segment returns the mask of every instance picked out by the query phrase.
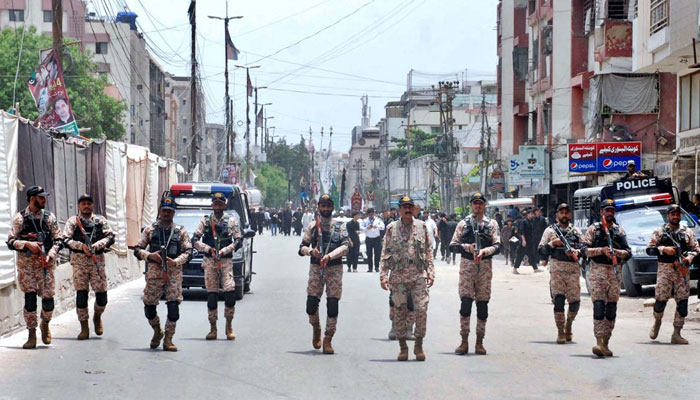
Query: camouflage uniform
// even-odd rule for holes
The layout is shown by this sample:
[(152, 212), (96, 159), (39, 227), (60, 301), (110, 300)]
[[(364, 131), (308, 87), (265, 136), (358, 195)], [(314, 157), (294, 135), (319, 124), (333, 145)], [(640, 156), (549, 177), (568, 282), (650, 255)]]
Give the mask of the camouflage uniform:
[[(208, 301), (208, 321), (215, 324), (218, 318), (217, 305), (219, 287), (223, 289), (226, 303), (224, 313), (226, 319), (233, 319), (235, 311), (235, 285), (232, 254), (235, 250), (236, 240), (241, 238), (240, 226), (236, 218), (232, 216), (227, 218), (225, 237), (235, 239), (220, 249), (223, 254), (219, 261), (210, 256), (212, 249), (217, 249), (200, 240), (204, 235), (209, 240), (211, 233), (211, 221), (215, 226), (222, 227), (225, 216), (218, 220), (214, 213), (202, 219), (193, 235), (194, 247), (204, 254), (202, 265), (205, 275), (205, 286), (213, 301)], [(217, 228), (217, 238), (222, 235)]]
[(459, 222), (451, 241), (450, 246), (453, 251), (460, 251), (462, 255), (460, 266), (458, 292), (461, 300), (460, 317), (460, 333), (464, 339), (470, 335), (470, 318), (472, 306), (472, 302), (476, 301), (477, 311), (477, 319), (476, 330), (477, 338), (483, 338), (485, 334), (485, 328), (488, 315), (488, 303), (491, 297), (492, 265), (492, 256), (498, 252), (501, 244), (499, 228), (496, 221), (485, 216), (476, 224), (483, 242), (486, 237), (490, 238), (490, 245), (483, 247), (485, 255), (478, 265), (474, 260), (473, 253), (465, 251), (464, 244), (474, 243), (473, 234), (468, 241), (462, 241), (469, 228), (471, 232), (472, 219), (476, 216), (472, 215)]
[[(615, 325), (616, 312), (621, 286), (617, 266), (613, 266), (611, 260), (604, 255), (603, 249), (607, 247), (607, 240), (601, 223), (597, 222), (589, 227), (584, 237), (585, 255), (590, 259), (589, 268), (589, 280), (591, 288), (591, 297), (594, 307), (594, 334), (596, 338), (605, 338), (609, 340)], [(613, 222), (608, 228), (613, 239), (613, 248), (620, 264), (632, 254), (628, 246), (624, 229)]]
[[(324, 269), (320, 267), (320, 260), (312, 257), (309, 270), (309, 277), (307, 289), (307, 312), (310, 324), (315, 327), (320, 325), (318, 306), (325, 287), (327, 302), (327, 317), (325, 331), (325, 336), (331, 339), (336, 331), (338, 309), (338, 305), (342, 292), (342, 279), (343, 273), (342, 256), (346, 254), (351, 244), (346, 230), (345, 223), (336, 222), (332, 217), (324, 221), (325, 217), (321, 222), (323, 237), (320, 244), (315, 220), (311, 222), (304, 232), (298, 255), (305, 256), (310, 256), (312, 250), (318, 246), (322, 256), (330, 235), (331, 246), (336, 247), (327, 254), (331, 259)], [(329, 235), (332, 229), (333, 234)]]
[[(94, 307), (94, 312), (100, 314), (104, 311), (107, 301), (107, 295), (108, 283), (106, 277), (104, 251), (114, 243), (114, 234), (104, 216), (94, 215), (89, 220), (76, 216), (70, 217), (65, 224), (63, 235), (67, 246), (71, 250), (70, 261), (73, 271), (73, 280), (75, 289), (78, 293), (76, 309), (79, 321), (86, 321), (90, 318), (87, 306), (87, 300), (88, 292), (91, 286), (96, 295), (96, 301)], [(83, 226), (86, 230), (96, 226), (101, 226), (101, 233), (95, 232), (88, 233), (86, 239), (77, 223), (79, 217)], [(82, 251), (83, 244), (91, 242), (97, 261), (93, 261), (92, 255), (87, 255)], [(94, 237), (98, 234), (102, 237)]]
[[(560, 246), (554, 247), (551, 243), (559, 238), (554, 228), (550, 226), (545, 229), (538, 247), (539, 252), (545, 261), (549, 256), (550, 276), (550, 292), (554, 302), (554, 317), (557, 328), (562, 333), (566, 324), (566, 341), (571, 341), (571, 324), (575, 318), (580, 307), (580, 266), (575, 260), (567, 255), (565, 247)], [(574, 250), (582, 250), (581, 239), (582, 235), (579, 229), (570, 224), (563, 226), (557, 223), (561, 232)], [(569, 309), (566, 317), (564, 311), (564, 301), (569, 302)]]
[(425, 336), (427, 327), (427, 312), (429, 297), (425, 274), (433, 280), (435, 276), (431, 240), (423, 222), (415, 218), (412, 225), (405, 224), (400, 220), (390, 223), (386, 230), (383, 245), (383, 251), (380, 261), (380, 281), (388, 282), (391, 289), (397, 338), (405, 341), (409, 335), (409, 326), (408, 322), (409, 314), (408, 306), (409, 296), (413, 301), (415, 317), (415, 337), (420, 340)]
[[(143, 300), (145, 307), (147, 319), (152, 327), (160, 327), (160, 321), (155, 310), (163, 293), (168, 307), (168, 316), (164, 332), (174, 334), (177, 320), (179, 316), (179, 304), (182, 300), (182, 267), (188, 260), (190, 256), (191, 245), (188, 234), (184, 227), (173, 224), (167, 227), (161, 227), (159, 221), (144, 228), (140, 239), (134, 248), (134, 254), (138, 259), (146, 261), (146, 286), (144, 290)], [(169, 247), (176, 245), (179, 250), (176, 257), (172, 257), (176, 264), (175, 268), (169, 267), (167, 271), (167, 283), (164, 279), (164, 272), (161, 264), (147, 260), (151, 253), (145, 249), (151, 250), (151, 246), (155, 241), (165, 245), (173, 228), (179, 230), (179, 235), (173, 234)], [(164, 237), (152, 237), (159, 232)], [(172, 255), (170, 248), (168, 253)]]
[(653, 231), (647, 247), (647, 253), (658, 257), (657, 281), (655, 288), (655, 295), (654, 316), (659, 325), (662, 318), (667, 301), (673, 296), (676, 303), (676, 309), (673, 326), (679, 330), (683, 327), (685, 318), (688, 312), (688, 302), (690, 287), (688, 273), (684, 275), (680, 267), (676, 265), (676, 255), (669, 256), (661, 253), (661, 248), (675, 245), (668, 237), (668, 233), (672, 234), (675, 241), (682, 246), (682, 252), (687, 252), (686, 256), (693, 258), (700, 252), (700, 248), (692, 229), (680, 226), (676, 229), (671, 228), (669, 223)]
[[(55, 281), (55, 260), (62, 245), (62, 236), (55, 216), (44, 209), (34, 212), (28, 207), (24, 210), (16, 214), (12, 220), (8, 237), (8, 247), (18, 252), (17, 263), (19, 286), (25, 294), (24, 318), (28, 329), (36, 329), (38, 324), (36, 309), (36, 295), (42, 298), (42, 309), (41, 313), (42, 323), (47, 324), (51, 320), (54, 307)], [(52, 248), (44, 248), (47, 263), (45, 268), (42, 267), (40, 254), (34, 254), (25, 249), (25, 243), (30, 242), (37, 242), (37, 236), (27, 237), (27, 228), (35, 227), (43, 233), (47, 240), (52, 240)]]

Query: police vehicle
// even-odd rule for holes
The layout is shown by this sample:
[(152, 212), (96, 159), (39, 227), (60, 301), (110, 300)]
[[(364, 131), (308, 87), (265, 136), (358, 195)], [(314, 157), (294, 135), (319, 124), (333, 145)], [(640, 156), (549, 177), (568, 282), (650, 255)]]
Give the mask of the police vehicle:
[[(177, 224), (184, 226), (190, 236), (194, 233), (201, 219), (213, 212), (211, 208), (211, 197), (213, 193), (222, 192), (227, 198), (227, 207), (224, 213), (228, 216), (232, 216), (239, 222), (243, 238), (243, 246), (233, 253), (233, 266), (236, 289), (236, 298), (240, 300), (250, 288), (253, 272), (253, 239), (255, 232), (249, 228), (249, 212), (247, 195), (236, 185), (217, 183), (183, 183), (170, 186), (170, 194), (175, 200), (177, 211), (173, 221)], [(197, 287), (205, 288), (204, 272), (202, 268), (203, 255), (193, 248), (193, 255), (190, 261), (183, 266), (183, 288), (187, 289)]]
[[(573, 215), (574, 223), (584, 235), (589, 226), (600, 220), (600, 200), (613, 199), (616, 204), (616, 221), (626, 232), (628, 243), (632, 251), (632, 256), (623, 265), (619, 275), (627, 295), (633, 297), (640, 296), (642, 285), (656, 284), (657, 266), (657, 258), (646, 254), (646, 246), (654, 230), (667, 222), (666, 209), (668, 205), (677, 203), (677, 189), (672, 184), (670, 179), (662, 179), (655, 177), (620, 180), (608, 185), (576, 190), (574, 194), (574, 206)], [(686, 211), (682, 210), (681, 226), (693, 228), (696, 237), (700, 237), (700, 227)], [(590, 294), (590, 286), (588, 276), (588, 261), (581, 258), (582, 273), (586, 281), (587, 288)], [(698, 279), (700, 272), (694, 264), (690, 271), (690, 279)]]

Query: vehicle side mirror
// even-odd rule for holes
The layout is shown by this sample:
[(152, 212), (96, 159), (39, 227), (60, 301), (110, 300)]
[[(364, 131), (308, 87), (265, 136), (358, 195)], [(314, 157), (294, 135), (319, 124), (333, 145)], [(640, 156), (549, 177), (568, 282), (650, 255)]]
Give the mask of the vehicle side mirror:
[(243, 237), (246, 238), (252, 238), (256, 236), (256, 231), (255, 231), (251, 229), (244, 229), (243, 232)]

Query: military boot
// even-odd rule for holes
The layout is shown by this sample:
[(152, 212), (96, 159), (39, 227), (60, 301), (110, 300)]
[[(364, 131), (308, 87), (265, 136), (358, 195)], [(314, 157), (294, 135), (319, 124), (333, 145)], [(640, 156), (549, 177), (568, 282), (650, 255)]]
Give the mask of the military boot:
[(331, 344), (332, 338), (332, 336), (326, 335), (323, 340), (323, 351), (322, 349), (323, 354), (334, 354), (334, 350)]
[(573, 319), (567, 319), (566, 322), (564, 330), (565, 335), (565, 339), (567, 342), (571, 342), (573, 338), (572, 329), (572, 327)]
[(235, 340), (236, 336), (232, 326), (232, 319), (234, 318), (227, 318), (226, 320), (226, 324), (225, 331), (227, 340)]
[(152, 326), (154, 333), (152, 338), (150, 342), (150, 347), (151, 349), (155, 349), (160, 346), (160, 341), (163, 339), (164, 335), (160, 325), (155, 325), (157, 326)]
[(592, 353), (599, 357), (604, 357), (605, 355), (603, 348), (604, 350), (604, 338), (602, 337), (596, 337), (597, 343), (597, 345), (592, 347)]
[(391, 327), (389, 332), (388, 335), (388, 339), (391, 340), (396, 340), (396, 334), (394, 322), (392, 321)]
[(217, 338), (217, 326), (216, 322), (210, 322), (210, 331), (205, 337), (206, 340), (216, 340)]
[(484, 336), (482, 335), (477, 335), (477, 338), (475, 348), (475, 353), (480, 355), (484, 355), (488, 353), (483, 345), (483, 340)]
[(611, 335), (609, 334), (603, 338), (603, 352), (606, 357), (611, 357), (613, 356), (613, 352), (610, 350), (608, 346)]
[(317, 323), (311, 326), (313, 326), (313, 333), (312, 344), (314, 349), (320, 349), (322, 344), (321, 343), (321, 328), (320, 323)]
[(89, 329), (89, 325), (88, 321), (80, 321), (81, 329), (81, 331), (77, 337), (77, 340), (84, 340), (89, 339), (90, 332)]
[(556, 341), (557, 344), (565, 344), (566, 340), (566, 338), (564, 326), (559, 326), (557, 327), (558, 331), (558, 335)]
[(686, 339), (682, 337), (680, 333), (682, 328), (680, 327), (674, 327), (674, 332), (671, 338), (671, 343), (674, 344), (683, 344), (685, 345), (689, 343)]
[(422, 347), (423, 342), (423, 338), (421, 337), (417, 337), (415, 338), (414, 349), (414, 355), (416, 356), (416, 360), (419, 361), (425, 361), (426, 357)]
[(406, 339), (399, 339), (400, 351), (397, 358), (398, 361), (407, 361), (408, 359), (408, 347), (406, 343)]
[(174, 333), (172, 332), (165, 332), (165, 336), (163, 342), (163, 350), (166, 351), (177, 352), (178, 350), (176, 346), (174, 345), (172, 341)]
[(655, 340), (658, 336), (659, 332), (662, 322), (662, 318), (655, 317), (654, 325), (653, 326), (650, 331), (649, 335), (650, 339)]
[(104, 311), (105, 310), (95, 310), (94, 313), (93, 318), (93, 322), (95, 333), (96, 335), (101, 336), (103, 333), (103, 326), (101, 318), (101, 316)]
[(467, 354), (468, 352), (468, 335), (463, 334), (462, 337), (462, 341), (460, 345), (455, 349), (455, 353), (461, 355)]
[(23, 345), (23, 349), (35, 349), (37, 343), (36, 330), (37, 329), (33, 328), (32, 329), (28, 329), (28, 338), (27, 342)]
[(49, 326), (49, 321), (47, 320), (42, 319), (40, 325), (40, 326), (42, 341), (45, 344), (51, 344), (52, 338)]

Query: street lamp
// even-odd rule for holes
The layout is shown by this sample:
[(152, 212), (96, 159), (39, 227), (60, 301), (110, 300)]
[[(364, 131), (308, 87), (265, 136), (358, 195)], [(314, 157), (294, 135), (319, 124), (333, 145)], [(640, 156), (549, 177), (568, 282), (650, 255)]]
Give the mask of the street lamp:
[[(249, 101), (249, 95), (247, 91), (246, 96), (246, 151), (246, 183), (250, 183), (250, 134)], [(260, 65), (251, 66), (247, 66), (235, 65), (235, 68), (241, 68), (246, 69), (247, 78), (246, 82), (248, 83), (250, 69), (260, 68)]]

